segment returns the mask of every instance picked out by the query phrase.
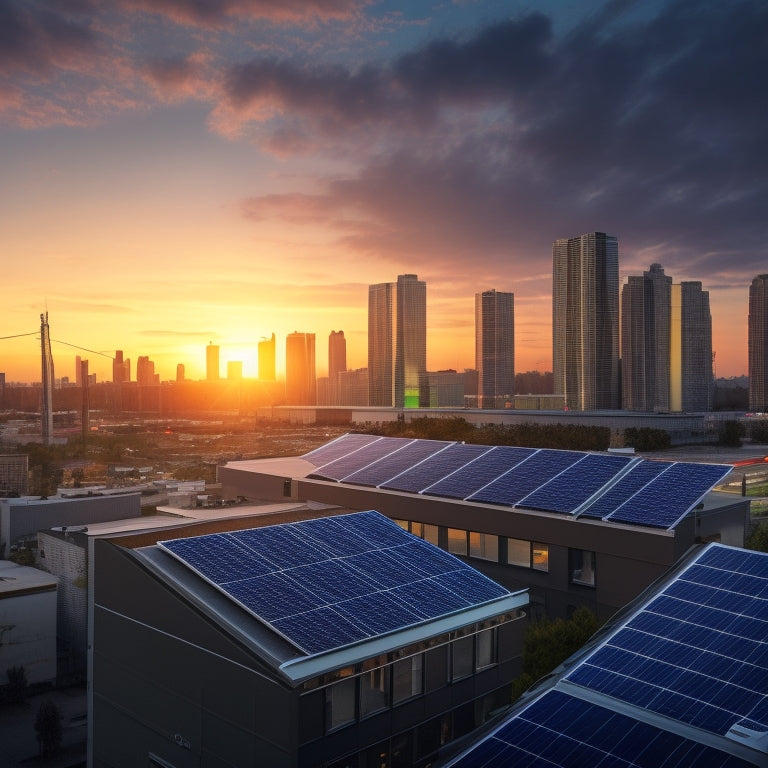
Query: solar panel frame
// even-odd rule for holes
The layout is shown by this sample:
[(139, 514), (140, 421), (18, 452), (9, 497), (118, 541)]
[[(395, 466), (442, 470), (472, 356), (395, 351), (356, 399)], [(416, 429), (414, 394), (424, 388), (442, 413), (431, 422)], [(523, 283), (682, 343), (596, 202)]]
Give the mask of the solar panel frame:
[(303, 455), (302, 458), (313, 463), (317, 468), (330, 463), (367, 445), (380, 439), (380, 436), (360, 433), (347, 433)]
[[(381, 437), (378, 440), (363, 446), (356, 450), (320, 467), (314, 472), (308, 475), (309, 478), (340, 481), (345, 477), (404, 447), (403, 440), (399, 438)], [(416, 442), (410, 439), (408, 443)]]

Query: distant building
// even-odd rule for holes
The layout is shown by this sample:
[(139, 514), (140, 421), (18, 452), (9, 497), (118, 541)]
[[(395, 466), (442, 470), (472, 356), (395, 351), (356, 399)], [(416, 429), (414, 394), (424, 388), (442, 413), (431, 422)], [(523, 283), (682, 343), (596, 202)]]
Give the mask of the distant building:
[(712, 325), (708, 291), (703, 291), (701, 282), (690, 281), (672, 285), (670, 354), (671, 360), (670, 410), (687, 412), (710, 411), (712, 407), (714, 383), (712, 368)]
[(315, 333), (308, 333), (295, 332), (287, 335), (286, 340), (286, 400), (288, 405), (313, 405), (317, 403), (316, 384), (315, 341)]
[(591, 232), (577, 237), (560, 239), (553, 244), (553, 366), (555, 394), (564, 396), (567, 409), (579, 411), (619, 408), (619, 308), (618, 241), (616, 237), (599, 232)]
[(331, 331), (328, 343), (328, 368), (329, 390), (329, 405), (339, 405), (343, 404), (338, 398), (338, 378), (340, 373), (345, 372), (347, 368), (346, 359), (346, 341), (343, 331)]
[(749, 295), (748, 337), (749, 408), (753, 411), (760, 412), (768, 412), (768, 274), (762, 274), (755, 277), (750, 286)]
[(219, 346), (209, 342), (209, 344), (206, 348), (206, 379), (209, 381), (216, 381), (220, 379), (220, 365), (219, 358), (220, 350)]
[(397, 282), (369, 285), (368, 329), (369, 404), (373, 406), (408, 408), (427, 407), (429, 399), (426, 365), (426, 282), (418, 280), (417, 275), (408, 274), (398, 276)]
[(124, 359), (122, 350), (117, 350), (113, 359), (113, 383), (119, 384), (127, 382), (131, 380), (130, 359)]
[(10, 497), (23, 496), (28, 493), (28, 456), (25, 454), (0, 454), (0, 497)]
[(269, 339), (264, 338), (258, 342), (258, 378), (263, 381), (274, 381), (276, 378), (276, 343), (275, 334), (273, 333)]
[(514, 356), (515, 352), (514, 339), (514, 294), (490, 290), (475, 294), (475, 362), (479, 377), (478, 390), (478, 408), (503, 408), (510, 402), (514, 394), (515, 374)]
[(141, 386), (150, 386), (158, 383), (159, 376), (155, 374), (154, 366), (154, 362), (150, 360), (148, 356), (140, 356), (137, 361), (136, 373), (137, 383)]
[(181, 382), (185, 380), (185, 367), (183, 363), (178, 363), (176, 369), (176, 381)]
[(427, 373), (429, 392), (429, 408), (463, 408), (465, 403), (465, 373), (459, 373), (453, 369)]
[(367, 406), (369, 393), (369, 377), (367, 368), (348, 370), (338, 373), (337, 397), (339, 401), (339, 405), (360, 406)]

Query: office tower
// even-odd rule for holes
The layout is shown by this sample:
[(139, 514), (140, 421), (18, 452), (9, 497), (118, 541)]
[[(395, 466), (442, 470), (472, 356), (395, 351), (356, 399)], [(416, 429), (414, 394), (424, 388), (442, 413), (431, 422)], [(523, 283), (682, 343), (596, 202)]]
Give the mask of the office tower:
[(81, 358), (78, 354), (75, 358), (75, 380), (78, 387), (82, 386)]
[(137, 374), (137, 381), (140, 386), (148, 386), (156, 383), (156, 378), (154, 368), (154, 362), (150, 360), (148, 356), (140, 356), (137, 361), (136, 376)]
[(662, 266), (653, 263), (641, 276), (630, 276), (622, 289), (621, 322), (622, 405), (626, 410), (666, 412), (670, 410), (670, 323), (672, 278), (665, 275)]
[(276, 362), (275, 348), (276, 346), (275, 335), (273, 332), (269, 339), (264, 338), (258, 342), (258, 378), (263, 381), (274, 381), (276, 377)]
[(748, 340), (749, 407), (752, 411), (764, 413), (768, 411), (768, 274), (762, 274), (755, 277), (750, 286), (749, 295)]
[(619, 379), (618, 242), (616, 237), (598, 231), (571, 238), (558, 239), (553, 246), (553, 366), (555, 394), (563, 396), (566, 408), (574, 410), (615, 409), (619, 408)]
[(113, 383), (122, 383), (130, 381), (130, 359), (124, 359), (122, 350), (116, 350), (113, 360)]
[(185, 380), (185, 367), (183, 363), (178, 363), (176, 370), (176, 382), (180, 382)]
[(479, 375), (478, 392), (478, 408), (503, 408), (513, 398), (515, 373), (514, 360), (514, 297), (512, 293), (490, 290), (475, 294), (475, 351), (476, 369)]
[(343, 331), (331, 331), (328, 343), (328, 368), (329, 390), (329, 400), (331, 405), (339, 405), (343, 404), (339, 399), (339, 374), (346, 371), (346, 341)]
[(209, 344), (206, 348), (206, 380), (213, 381), (219, 380), (220, 376), (219, 351), (219, 346), (209, 342)]
[(243, 376), (243, 361), (227, 361), (227, 380), (242, 380)]
[(369, 404), (373, 406), (406, 408), (429, 407), (429, 391), (426, 370), (426, 282), (417, 280), (417, 275), (407, 274), (398, 276), (397, 282), (369, 285), (368, 329)]
[(316, 405), (315, 342), (315, 334), (295, 332), (287, 335), (286, 340), (286, 401), (288, 405)]

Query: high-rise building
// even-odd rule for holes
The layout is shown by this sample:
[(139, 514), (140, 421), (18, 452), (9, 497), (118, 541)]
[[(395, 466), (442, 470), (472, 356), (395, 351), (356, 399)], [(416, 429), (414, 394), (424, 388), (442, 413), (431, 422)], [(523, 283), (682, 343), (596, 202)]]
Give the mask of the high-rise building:
[(368, 331), (369, 404), (373, 406), (406, 408), (429, 407), (429, 391), (426, 368), (426, 282), (418, 280), (417, 275), (407, 274), (398, 276), (397, 282), (369, 285)]
[(328, 343), (328, 368), (329, 400), (331, 405), (339, 405), (343, 404), (339, 398), (339, 374), (346, 371), (346, 341), (343, 331), (331, 331)]
[(122, 350), (116, 350), (113, 360), (113, 383), (119, 384), (130, 381), (130, 359), (124, 359)]
[(665, 275), (661, 265), (654, 264), (640, 276), (630, 276), (622, 290), (621, 319), (622, 405), (626, 410), (666, 412), (670, 410), (670, 322), (672, 278)]
[(768, 274), (762, 274), (755, 277), (750, 286), (749, 297), (748, 340), (749, 407), (752, 411), (768, 413)]
[(276, 378), (276, 344), (275, 335), (273, 332), (270, 338), (264, 338), (258, 342), (258, 379), (264, 381), (274, 381)]
[(155, 373), (154, 366), (154, 362), (150, 360), (148, 356), (140, 356), (137, 361), (136, 373), (137, 381), (140, 386), (149, 386), (158, 383), (158, 377)]
[(478, 394), (478, 408), (504, 408), (514, 394), (515, 369), (514, 362), (514, 293), (489, 290), (475, 295), (475, 351), (476, 369), (479, 375)]
[(209, 344), (206, 348), (206, 380), (213, 381), (219, 380), (220, 376), (220, 371), (219, 354), (220, 350), (219, 346), (209, 342)]
[(286, 340), (286, 401), (288, 405), (316, 405), (315, 334), (295, 332), (287, 335)]
[(616, 237), (598, 231), (571, 238), (558, 239), (553, 246), (553, 366), (555, 394), (563, 396), (566, 409), (582, 411), (619, 408), (619, 317), (618, 242)]

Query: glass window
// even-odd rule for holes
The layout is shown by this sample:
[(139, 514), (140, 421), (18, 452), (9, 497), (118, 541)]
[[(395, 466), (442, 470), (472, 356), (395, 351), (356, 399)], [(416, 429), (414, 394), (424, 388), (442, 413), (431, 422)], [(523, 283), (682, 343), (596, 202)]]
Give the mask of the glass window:
[(477, 558), (498, 562), (498, 536), (484, 533), (470, 532), (469, 536), (470, 544), (470, 556)]
[(466, 556), (468, 551), (467, 546), (467, 531), (462, 529), (448, 528), (448, 551), (453, 554)]
[(330, 731), (356, 721), (355, 702), (356, 681), (354, 677), (350, 677), (327, 687), (326, 692), (326, 730)]
[(572, 583), (590, 586), (595, 586), (595, 552), (585, 550), (569, 549), (569, 560), (570, 580)]
[(439, 531), (438, 526), (429, 524), (424, 524), (423, 529), (423, 538), (430, 543), (436, 546), (439, 546)]
[(411, 532), (412, 534), (421, 538), (424, 538), (424, 524), (420, 522), (411, 522)]
[(455, 681), (468, 676), (474, 672), (473, 656), (474, 636), (469, 635), (453, 641), (451, 645), (451, 680)]
[(545, 572), (548, 572), (549, 550), (547, 544), (536, 542), (532, 542), (532, 565), (533, 569)]
[(477, 649), (477, 660), (476, 665), (477, 669), (481, 669), (493, 665), (497, 662), (497, 633), (495, 627), (478, 633), (476, 637)]
[(527, 568), (530, 568), (531, 562), (531, 549), (530, 542), (526, 540), (510, 539), (507, 540), (507, 560), (508, 564)]
[[(378, 666), (370, 669), (360, 676), (360, 716), (364, 717), (389, 707), (389, 666)], [(378, 657), (365, 664), (380, 664), (386, 661), (386, 657)]]
[(409, 525), (408, 521), (399, 519), (393, 519), (393, 523), (394, 522), (399, 526), (405, 530), (408, 531), (409, 527)]
[(392, 664), (392, 673), (393, 705), (420, 695), (423, 691), (423, 655), (418, 655), (396, 661)]

